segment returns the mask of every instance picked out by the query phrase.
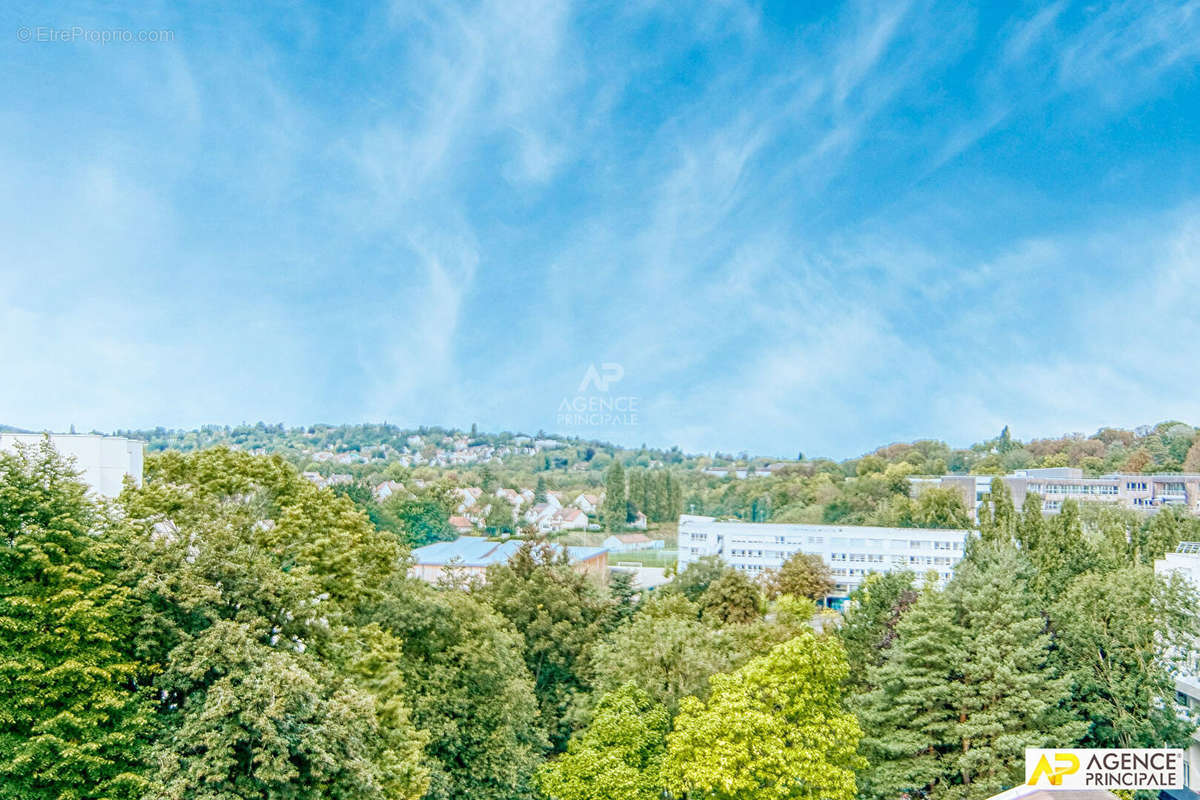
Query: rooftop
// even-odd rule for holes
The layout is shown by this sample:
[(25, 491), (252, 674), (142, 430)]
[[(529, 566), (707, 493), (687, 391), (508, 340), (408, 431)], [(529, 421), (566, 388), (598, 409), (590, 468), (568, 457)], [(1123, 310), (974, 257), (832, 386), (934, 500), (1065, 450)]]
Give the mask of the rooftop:
[[(416, 565), (443, 566), (457, 560), (461, 566), (480, 567), (506, 563), (524, 542), (517, 540), (498, 542), (475, 536), (461, 536), (453, 541), (433, 543), (413, 550), (412, 554)], [(595, 547), (567, 546), (568, 558), (573, 562), (588, 560), (606, 552), (605, 548)], [(549, 544), (556, 552), (560, 552), (562, 546), (558, 544)]]

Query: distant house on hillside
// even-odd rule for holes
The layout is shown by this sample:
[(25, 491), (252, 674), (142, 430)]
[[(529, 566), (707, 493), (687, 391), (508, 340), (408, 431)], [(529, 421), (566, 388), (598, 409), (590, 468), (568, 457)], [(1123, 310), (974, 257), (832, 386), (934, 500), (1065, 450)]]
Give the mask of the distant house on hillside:
[(402, 483), (392, 480), (385, 480), (373, 488), (373, 493), (376, 500), (381, 502), (396, 494), (404, 491), (404, 487)]
[(631, 523), (629, 523), (629, 527), (640, 530), (647, 530), (647, 518), (645, 514), (640, 511), (636, 513), (635, 520)]
[(538, 522), (538, 529), (542, 532), (559, 532), (567, 530), (586, 530), (588, 525), (587, 516), (580, 510), (576, 508), (568, 508), (564, 509), (558, 509), (551, 515), (542, 519)]
[(625, 552), (648, 549), (661, 549), (665, 546), (663, 540), (654, 540), (643, 534), (637, 533), (635, 534), (617, 534), (611, 535), (604, 540), (603, 546), (611, 552)]
[(505, 488), (496, 489), (495, 496), (505, 500), (515, 507), (519, 507), (525, 502), (525, 498), (513, 489)]
[(449, 523), (450, 527), (460, 534), (473, 532), (476, 528), (471, 521), (463, 516), (458, 515), (449, 517)]
[(457, 510), (461, 512), (474, 506), (482, 495), (482, 489), (475, 487), (468, 487), (464, 488), (458, 488), (453, 491), (461, 498)]
[[(449, 567), (459, 570), (466, 575), (482, 579), (489, 565), (506, 563), (521, 546), (521, 542), (514, 540), (495, 542), (479, 536), (462, 536), (451, 542), (439, 542), (412, 550), (413, 566), (410, 571), (411, 576), (433, 583), (441, 577), (445, 568)], [(569, 546), (566, 550), (571, 565), (576, 572), (601, 580), (607, 577), (607, 550), (599, 547), (579, 547)], [(552, 544), (551, 548), (561, 553), (562, 545)]]
[(546, 503), (540, 503), (535, 505), (526, 512), (524, 516), (525, 520), (530, 523), (536, 525), (540, 525), (541, 521), (555, 514), (558, 510), (556, 507)]
[(602, 500), (600, 496), (594, 494), (582, 493), (575, 498), (572, 503), (575, 507), (590, 515), (596, 513), (600, 507)]

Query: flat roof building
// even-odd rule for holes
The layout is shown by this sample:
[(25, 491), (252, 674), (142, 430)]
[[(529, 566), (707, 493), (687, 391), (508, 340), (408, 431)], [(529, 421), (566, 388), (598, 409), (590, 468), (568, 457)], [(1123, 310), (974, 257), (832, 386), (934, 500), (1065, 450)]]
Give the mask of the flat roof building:
[(80, 478), (99, 494), (111, 498), (118, 496), (122, 489), (125, 476), (131, 477), (136, 485), (141, 485), (143, 474), (143, 442), (122, 437), (93, 434), (68, 434), (12, 433), (0, 433), (0, 450), (13, 450), (18, 444), (36, 447), (48, 436), (51, 443), (61, 455), (74, 461), (75, 469), (81, 473)]
[[(1190, 473), (1127, 474), (1113, 473), (1096, 477), (1084, 477), (1081, 468), (1056, 467), (1020, 470), (1000, 477), (1011, 492), (1015, 504), (1020, 508), (1029, 492), (1041, 496), (1043, 514), (1057, 514), (1065, 500), (1072, 499), (1082, 502), (1104, 502), (1131, 509), (1151, 511), (1164, 506), (1179, 506), (1194, 514), (1200, 514), (1200, 474)], [(954, 488), (962, 494), (965, 505), (974, 520), (985, 495), (989, 493), (993, 476), (947, 475), (938, 477), (915, 477), (910, 479), (914, 496), (929, 487)]]
[[(483, 577), (488, 566), (507, 563), (524, 542), (520, 540), (511, 540), (500, 542), (477, 536), (460, 536), (452, 541), (438, 542), (413, 549), (412, 554), (413, 564), (410, 575), (432, 583), (437, 582), (449, 565), (469, 576)], [(567, 546), (566, 551), (572, 567), (579, 573), (602, 580), (607, 577), (607, 549), (598, 547)], [(548, 545), (557, 552), (561, 552), (562, 545), (556, 543)]]
[(679, 526), (679, 570), (705, 556), (716, 555), (732, 567), (754, 575), (776, 569), (797, 552), (820, 556), (830, 569), (835, 583), (834, 598), (843, 598), (859, 586), (868, 574), (910, 570), (920, 578), (931, 570), (936, 571), (940, 582), (949, 579), (954, 565), (961, 560), (969, 531), (960, 529), (899, 528), (839, 525), (819, 525), (718, 521), (712, 517), (681, 515)]

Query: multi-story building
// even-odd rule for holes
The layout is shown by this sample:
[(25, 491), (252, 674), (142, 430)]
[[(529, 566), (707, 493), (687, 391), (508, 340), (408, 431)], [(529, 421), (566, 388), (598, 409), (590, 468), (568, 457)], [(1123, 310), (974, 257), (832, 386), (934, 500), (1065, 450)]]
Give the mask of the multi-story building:
[[(1186, 473), (1132, 474), (1115, 473), (1097, 477), (1084, 477), (1081, 469), (1065, 467), (1020, 470), (1000, 478), (1011, 491), (1015, 505), (1020, 506), (1028, 493), (1037, 493), (1042, 499), (1043, 514), (1057, 513), (1065, 500), (1104, 502), (1136, 510), (1152, 510), (1165, 506), (1179, 506), (1194, 514), (1200, 514), (1200, 474)], [(963, 496), (964, 503), (974, 518), (983, 498), (990, 490), (992, 476), (970, 476), (949, 475), (939, 477), (911, 479), (914, 494), (933, 486), (957, 489)]]
[[(1186, 664), (1174, 675), (1176, 701), (1179, 713), (1194, 721), (1200, 721), (1200, 662), (1193, 652)], [(1154, 562), (1154, 570), (1157, 575), (1164, 576), (1174, 573), (1188, 580), (1200, 590), (1200, 542), (1179, 542), (1175, 553), (1169, 553)], [(1200, 729), (1193, 733), (1187, 752), (1187, 762), (1185, 770), (1187, 788), (1193, 792), (1200, 792)]]
[(115, 497), (121, 493), (125, 476), (131, 477), (136, 485), (140, 485), (143, 477), (143, 442), (120, 437), (94, 434), (46, 434), (0, 433), (0, 449), (11, 450), (19, 444), (37, 447), (47, 436), (56, 450), (63, 456), (73, 460), (75, 469), (81, 473), (80, 478), (99, 494), (108, 497)]
[(968, 530), (962, 530), (770, 523), (718, 521), (711, 517), (682, 515), (679, 524), (679, 570), (703, 556), (716, 555), (733, 567), (753, 575), (778, 568), (796, 552), (820, 556), (830, 568), (836, 585), (832, 599), (844, 598), (860, 585), (868, 574), (909, 570), (921, 577), (933, 570), (941, 582), (951, 577), (953, 567), (962, 557)]

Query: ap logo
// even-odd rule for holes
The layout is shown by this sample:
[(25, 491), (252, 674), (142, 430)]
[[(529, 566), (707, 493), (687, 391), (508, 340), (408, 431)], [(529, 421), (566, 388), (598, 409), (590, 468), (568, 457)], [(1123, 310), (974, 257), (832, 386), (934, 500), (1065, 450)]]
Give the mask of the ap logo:
[(601, 364), (601, 369), (597, 371), (596, 364), (590, 364), (578, 388), (579, 393), (585, 392), (590, 384), (594, 386), (598, 392), (607, 392), (611, 384), (618, 382), (623, 378), (624, 372), (623, 367), (618, 363), (606, 362)]
[(1063, 786), (1063, 776), (1075, 774), (1080, 769), (1080, 759), (1074, 754), (1069, 752), (1055, 753), (1054, 759), (1058, 766), (1052, 767), (1045, 754), (1041, 755), (1033, 771), (1032, 778), (1027, 782), (1031, 785), (1037, 785), (1041, 777), (1046, 777), (1052, 786)]

